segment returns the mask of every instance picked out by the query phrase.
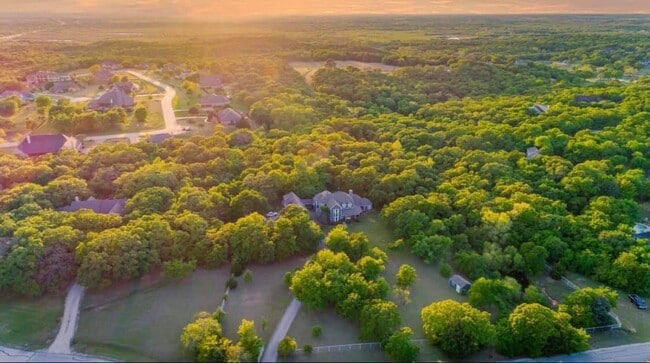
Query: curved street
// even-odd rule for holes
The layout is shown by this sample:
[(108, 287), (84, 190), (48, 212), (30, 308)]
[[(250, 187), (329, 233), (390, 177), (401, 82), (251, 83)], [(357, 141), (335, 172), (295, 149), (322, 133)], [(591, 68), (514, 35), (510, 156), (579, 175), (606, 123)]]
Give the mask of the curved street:
[(560, 355), (551, 357), (529, 358), (518, 359), (509, 362), (645, 362), (650, 360), (650, 343), (638, 343), (597, 349), (566, 355)]

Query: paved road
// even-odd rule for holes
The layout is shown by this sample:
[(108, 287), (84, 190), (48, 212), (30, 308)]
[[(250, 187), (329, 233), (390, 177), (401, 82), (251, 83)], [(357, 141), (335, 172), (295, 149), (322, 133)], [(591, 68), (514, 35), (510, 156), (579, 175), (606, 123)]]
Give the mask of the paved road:
[(0, 346), (0, 362), (110, 362), (110, 360), (81, 354), (69, 354), (51, 353), (39, 351), (39, 352), (24, 351)]
[(64, 313), (59, 331), (55, 339), (48, 349), (48, 353), (55, 353), (70, 354), (72, 351), (70, 346), (76, 330), (80, 303), (84, 294), (85, 288), (75, 282), (69, 290), (65, 300)]
[(533, 359), (529, 358), (515, 360), (510, 362), (647, 362), (650, 358), (650, 343), (640, 343), (636, 344), (624, 345), (606, 348), (597, 349), (568, 355), (562, 355), (545, 358), (537, 358)]
[(277, 326), (263, 353), (261, 360), (263, 362), (277, 362), (278, 354), (278, 346), (280, 342), (286, 335), (292, 323), (301, 307), (301, 302), (294, 298), (286, 310), (283, 316)]

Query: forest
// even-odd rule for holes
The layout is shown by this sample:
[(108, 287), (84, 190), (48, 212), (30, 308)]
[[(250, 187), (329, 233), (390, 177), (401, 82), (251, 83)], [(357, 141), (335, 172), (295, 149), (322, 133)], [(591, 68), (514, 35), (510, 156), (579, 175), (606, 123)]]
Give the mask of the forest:
[[(650, 40), (638, 36), (639, 17), (608, 18), (607, 32), (587, 17), (580, 33), (574, 34), (573, 18), (552, 17), (532, 26), (517, 18), (472, 19), (463, 32), (476, 36), (454, 40), (439, 38), (445, 22), (364, 19), (366, 32), (341, 26), (336, 21), (316, 23), (311, 31), (299, 22), (265, 24), (271, 35), (195, 38), (179, 47), (181, 40), (117, 40), (31, 48), (13, 43), (11, 52), (3, 54), (2, 89), (15, 89), (26, 72), (49, 67), (58, 71), (89, 66), (109, 56), (126, 64), (185, 62), (195, 71), (206, 70), (223, 74), (237, 104), (242, 105), (259, 127), (244, 125), (231, 131), (218, 126), (211, 136), (172, 137), (161, 143), (101, 144), (84, 154), (68, 150), (31, 158), (0, 154), (0, 237), (12, 239), (13, 245), (0, 260), (0, 292), (31, 297), (61, 291), (74, 280), (97, 290), (161, 269), (172, 275), (229, 264), (236, 275), (252, 264), (266, 264), (298, 255), (314, 257), (288, 279), (289, 286), (298, 299), (317, 310), (331, 305), (340, 316), (360, 323), (363, 339), (401, 347), (411, 334), (402, 328), (394, 306), (385, 300), (390, 288), (382, 276), (387, 257), (383, 250), (368, 247), (367, 237), (335, 226), (327, 235), (300, 207), (285, 208), (274, 222), (263, 217), (268, 211), (280, 210), (282, 196), (290, 191), (305, 199), (323, 190), (351, 190), (370, 199), (395, 234), (394, 248), (405, 248), (429, 264), (446, 263), (477, 283), (472, 305), (438, 301), (421, 311), (425, 331), (452, 358), (460, 358), (493, 344), (505, 355), (548, 355), (586, 349), (587, 336), (581, 328), (593, 326), (602, 315), (589, 315), (574, 306), (597, 301), (606, 313), (616, 300), (607, 289), (583, 292), (555, 312), (530, 284), (547, 267), (557, 279), (570, 270), (626, 292), (650, 296), (650, 243), (633, 237), (632, 226), (643, 218), (640, 205), (650, 201), (650, 78), (643, 75)], [(57, 211), (75, 198), (127, 198), (124, 215)], [(81, 113), (65, 102), (43, 104), (42, 114), (62, 124), (76, 120), (74, 130), (85, 132)], [(185, 344), (199, 360), (226, 359), (228, 346), (204, 346), (184, 334)], [(391, 73), (336, 67), (336, 60), (371, 61), (400, 66)], [(287, 63), (291, 60), (327, 60), (308, 82)], [(555, 333), (524, 349), (527, 331), (543, 325)], [(445, 346), (441, 333), (448, 330), (468, 339), (465, 346)], [(468, 316), (469, 326), (441, 326), (441, 315)], [(204, 314), (196, 318), (211, 331), (221, 337), (218, 319)], [(477, 307), (496, 306), (501, 320), (496, 325)], [(546, 62), (567, 60), (578, 67), (562, 70)], [(22, 107), (14, 99), (0, 103), (0, 111)], [(516, 297), (484, 301), (493, 291)], [(328, 37), (314, 38), (316, 30), (334, 29)], [(409, 360), (415, 349), (410, 346), (405, 355), (392, 358)], [(521, 316), (536, 316), (526, 323), (533, 326), (522, 328)], [(547, 112), (534, 112), (533, 105), (548, 105)], [(458, 35), (460, 25), (453, 23), (448, 34)], [(610, 79), (636, 75), (631, 83)], [(531, 158), (525, 152), (534, 146), (540, 154)], [(283, 33), (291, 28), (300, 29), (293, 37)], [(539, 26), (555, 29), (541, 36)], [(317, 252), (321, 239), (328, 249)], [(389, 326), (375, 322), (380, 315)]]

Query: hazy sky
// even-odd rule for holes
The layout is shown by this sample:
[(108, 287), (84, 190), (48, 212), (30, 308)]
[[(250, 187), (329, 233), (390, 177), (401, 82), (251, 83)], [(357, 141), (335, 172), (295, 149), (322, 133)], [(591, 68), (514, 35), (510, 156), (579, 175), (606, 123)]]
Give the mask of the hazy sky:
[(650, 0), (1, 0), (0, 13), (9, 14), (19, 12), (81, 13), (96, 14), (119, 12), (126, 14), (168, 15), (196, 18), (206, 17), (215, 18), (225, 18), (266, 15), (373, 14), (418, 14), (455, 13), (478, 14), (565, 13), (641, 13), (650, 14)]

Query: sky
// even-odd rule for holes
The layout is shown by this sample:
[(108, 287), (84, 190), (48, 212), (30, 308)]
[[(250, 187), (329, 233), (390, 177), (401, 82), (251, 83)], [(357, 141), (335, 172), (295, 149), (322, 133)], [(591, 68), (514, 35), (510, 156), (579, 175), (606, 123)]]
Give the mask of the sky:
[(232, 18), (256, 16), (366, 14), (526, 14), (555, 13), (570, 14), (587, 13), (591, 14), (602, 13), (650, 14), (650, 0), (0, 0), (0, 13), (8, 14), (17, 13), (48, 12), (54, 14), (70, 13), (81, 14), (100, 14), (117, 13), (135, 15), (141, 14), (152, 16), (172, 16), (186, 18)]

